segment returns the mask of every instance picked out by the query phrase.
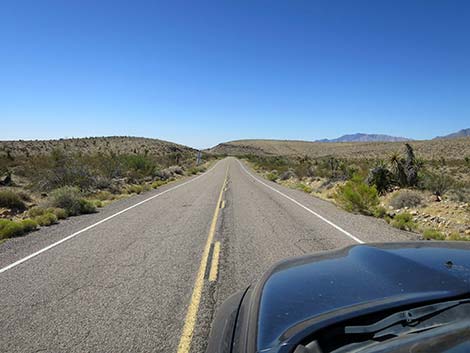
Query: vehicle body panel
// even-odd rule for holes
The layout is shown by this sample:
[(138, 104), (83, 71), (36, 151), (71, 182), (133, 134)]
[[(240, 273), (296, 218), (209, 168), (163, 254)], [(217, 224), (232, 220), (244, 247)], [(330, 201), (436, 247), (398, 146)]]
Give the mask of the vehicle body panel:
[(233, 337), (235, 344), (231, 352), (235, 353), (272, 352), (290, 352), (305, 336), (330, 325), (358, 316), (398, 307), (442, 300), (444, 298), (460, 297), (470, 294), (470, 243), (452, 242), (415, 242), (411, 243), (388, 243), (357, 245), (338, 250), (289, 259), (281, 262), (272, 267), (255, 286), (248, 291), (240, 304), (239, 312), (244, 312), (243, 317), (238, 317)]

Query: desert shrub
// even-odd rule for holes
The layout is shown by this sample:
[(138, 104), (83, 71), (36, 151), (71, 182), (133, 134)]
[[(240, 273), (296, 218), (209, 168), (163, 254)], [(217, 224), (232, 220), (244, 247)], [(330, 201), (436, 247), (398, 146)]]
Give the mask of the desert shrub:
[(415, 230), (417, 226), (413, 219), (412, 215), (408, 213), (400, 213), (402, 214), (397, 214), (393, 219), (390, 224), (394, 227), (403, 230), (410, 231)]
[(23, 235), (25, 231), (23, 225), (18, 222), (13, 221), (9, 220), (0, 219), (0, 239), (4, 239), (13, 237), (17, 237)]
[(96, 208), (102, 208), (104, 205), (103, 201), (99, 200), (93, 200), (91, 201)]
[(470, 202), (470, 188), (466, 187), (462, 187), (458, 188), (455, 188), (448, 192), (448, 196), (450, 200), (455, 201), (462, 202), (466, 202), (466, 203)]
[(296, 175), (292, 170), (288, 170), (280, 174), (279, 179), (284, 181), (289, 179), (291, 178), (295, 178), (296, 176)]
[(428, 172), (423, 175), (422, 182), (422, 187), (427, 190), (431, 191), (434, 195), (438, 196), (442, 196), (446, 192), (453, 186), (455, 182), (453, 178), (445, 173), (445, 172), (441, 170), (438, 173)]
[(123, 160), (125, 168), (135, 172), (140, 176), (147, 176), (152, 175), (156, 169), (156, 164), (153, 159), (146, 155), (140, 154), (135, 154), (131, 155), (126, 155), (121, 157)]
[(58, 220), (54, 213), (48, 212), (47, 212), (42, 215), (34, 218), (34, 221), (41, 226), (49, 226), (54, 224), (57, 223)]
[(183, 175), (184, 174), (184, 170), (179, 166), (171, 166), (167, 169), (171, 172), (170, 173), (179, 175)]
[(65, 219), (68, 217), (68, 214), (66, 210), (62, 208), (55, 207), (51, 207), (46, 210), (47, 212), (52, 213), (60, 220)]
[(51, 207), (55, 207), (65, 209), (69, 216), (75, 216), (81, 214), (81, 204), (82, 194), (78, 188), (74, 187), (67, 186), (55, 190), (50, 193), (49, 199), (49, 203)]
[(133, 194), (131, 193), (139, 194), (143, 192), (144, 190), (142, 185), (132, 184), (134, 185), (128, 185), (125, 189), (128, 194)]
[(79, 204), (80, 202), (80, 209), (79, 213), (82, 214), (87, 214), (94, 213), (96, 212), (96, 208), (95, 204), (91, 201), (84, 199), (80, 199)]
[(0, 193), (0, 207), (2, 207), (10, 209), (19, 211), (23, 211), (27, 208), (25, 204), (17, 194), (10, 190), (1, 190)]
[(75, 187), (71, 187), (67, 186), (55, 190), (51, 192), (49, 199), (49, 203), (51, 207), (58, 208), (65, 210), (68, 216), (74, 216), (82, 214), (86, 214), (96, 212), (96, 208), (93, 203), (83, 198), (83, 196), (79, 189)]
[(28, 168), (28, 173), (32, 180), (34, 185), (38, 190), (47, 191), (66, 186), (75, 186), (84, 190), (93, 188), (96, 183), (96, 174), (86, 162), (84, 158), (77, 155), (65, 153), (65, 151), (59, 149), (55, 149), (48, 155), (35, 158)]
[(344, 208), (349, 211), (362, 213), (363, 214), (369, 215), (373, 214), (374, 209), (378, 206), (379, 202), (378, 194), (375, 186), (369, 186), (363, 182), (362, 177), (356, 176), (345, 184), (339, 186), (334, 196), (335, 200)]
[(201, 173), (205, 171), (207, 169), (203, 166), (194, 166), (192, 167), (191, 167), (186, 170), (186, 174), (189, 175), (195, 175), (201, 172)]
[(423, 233), (424, 238), (428, 240), (432, 240), (430, 239), (437, 240), (445, 240), (445, 235), (438, 231), (433, 229), (426, 229)]
[(163, 180), (156, 180), (158, 181), (154, 181), (151, 185), (152, 188), (155, 189), (168, 183), (167, 181)]
[(37, 229), (38, 227), (38, 223), (31, 219), (25, 219), (20, 222), (24, 230), (24, 232), (30, 232)]
[(33, 218), (39, 216), (44, 215), (42, 214), (46, 213), (46, 209), (42, 207), (39, 206), (35, 206), (28, 210), (28, 213), (29, 217)]
[(406, 207), (414, 207), (419, 206), (423, 201), (423, 197), (422, 199), (421, 195), (416, 192), (407, 190), (403, 190), (394, 194), (390, 201), (390, 205), (396, 209), (400, 209)]
[(307, 185), (303, 183), (298, 183), (294, 186), (298, 189), (306, 193), (311, 193), (313, 190), (313, 188), (308, 185)]
[(31, 202), (32, 200), (31, 196), (26, 192), (21, 190), (17, 192), (16, 192), (18, 196), (22, 201), (27, 202)]
[(104, 201), (108, 200), (112, 200), (114, 197), (112, 193), (108, 191), (100, 191), (92, 196), (98, 200)]
[(384, 207), (380, 206), (379, 206), (373, 209), (373, 216), (377, 218), (384, 218), (386, 215), (386, 209)]
[(279, 175), (278, 175), (277, 171), (273, 171), (269, 173), (266, 176), (266, 177), (269, 181), (273, 181), (274, 182), (278, 179)]
[(446, 240), (453, 241), (466, 241), (467, 239), (466, 237), (462, 236), (457, 232), (453, 232), (447, 236)]

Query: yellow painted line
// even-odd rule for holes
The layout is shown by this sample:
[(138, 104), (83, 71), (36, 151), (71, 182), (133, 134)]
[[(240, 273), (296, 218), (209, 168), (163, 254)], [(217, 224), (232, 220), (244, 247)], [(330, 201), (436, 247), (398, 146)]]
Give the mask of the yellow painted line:
[(214, 245), (212, 261), (209, 276), (209, 281), (212, 282), (216, 281), (218, 272), (218, 268), (220, 249), (220, 243), (218, 240)]
[(221, 206), (222, 209), (225, 208), (226, 201), (224, 200), (223, 199)]
[(193, 291), (188, 308), (182, 333), (178, 346), (177, 353), (189, 353), (190, 348), (198, 313), (204, 282), (204, 278), (206, 271), (212, 241), (213, 241), (216, 229), (217, 221), (220, 209), (219, 205), (220, 205), (227, 180), (228, 170), (228, 166), (227, 168), (224, 181), (220, 191), (219, 197), (216, 206), (203, 253), (200, 265), (195, 282)]

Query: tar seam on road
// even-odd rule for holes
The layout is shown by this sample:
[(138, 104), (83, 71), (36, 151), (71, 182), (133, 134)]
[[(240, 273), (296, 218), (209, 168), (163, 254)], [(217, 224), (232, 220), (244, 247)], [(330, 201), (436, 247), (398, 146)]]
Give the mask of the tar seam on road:
[(220, 206), (227, 180), (229, 166), (227, 166), (224, 182), (223, 182), (215, 209), (202, 257), (196, 278), (193, 291), (188, 308), (182, 332), (177, 351), (177, 353), (189, 353), (200, 303), (204, 284), (204, 279), (209, 257), (211, 247), (215, 234), (219, 212), (220, 212)]
[(255, 180), (270, 189), (281, 195), (289, 200), (307, 211), (333, 227), (358, 243), (362, 244), (365, 242), (358, 238), (342, 228), (309, 208), (305, 206), (291, 197), (285, 194), (273, 187), (265, 183), (254, 176), (249, 172), (239, 160), (237, 160), (240, 165), (245, 172)]
[(218, 269), (220, 250), (220, 243), (218, 240), (214, 245), (212, 259), (210, 271), (209, 276), (209, 281), (212, 282), (216, 281), (218, 273)]
[(64, 242), (73, 238), (84, 232), (93, 228), (115, 217), (149, 201), (155, 198), (195, 181), (205, 175), (206, 175), (214, 169), (218, 163), (206, 172), (200, 175), (181, 184), (179, 184), (173, 187), (137, 203), (99, 221), (72, 234), (54, 243), (49, 245), (44, 248), (25, 257), (7, 266), (0, 269), (0, 274), (10, 269), (35, 257), (40, 254), (49, 250)]

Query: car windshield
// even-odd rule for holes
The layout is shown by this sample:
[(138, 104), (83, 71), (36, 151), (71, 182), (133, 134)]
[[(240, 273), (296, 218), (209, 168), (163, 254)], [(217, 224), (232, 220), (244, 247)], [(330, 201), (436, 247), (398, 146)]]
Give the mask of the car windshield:
[[(470, 299), (462, 299), (435, 303), (393, 312), (387, 311), (387, 316), (380, 312), (370, 316), (356, 318), (325, 329), (315, 335), (315, 339), (310, 338), (303, 344), (297, 347), (296, 352), (313, 353), (377, 352), (381, 351), (394, 352), (411, 344), (426, 347), (437, 342), (445, 342), (450, 350), (462, 345), (466, 346), (470, 339)], [(451, 339), (448, 337), (454, 337), (458, 332), (459, 340)]]

